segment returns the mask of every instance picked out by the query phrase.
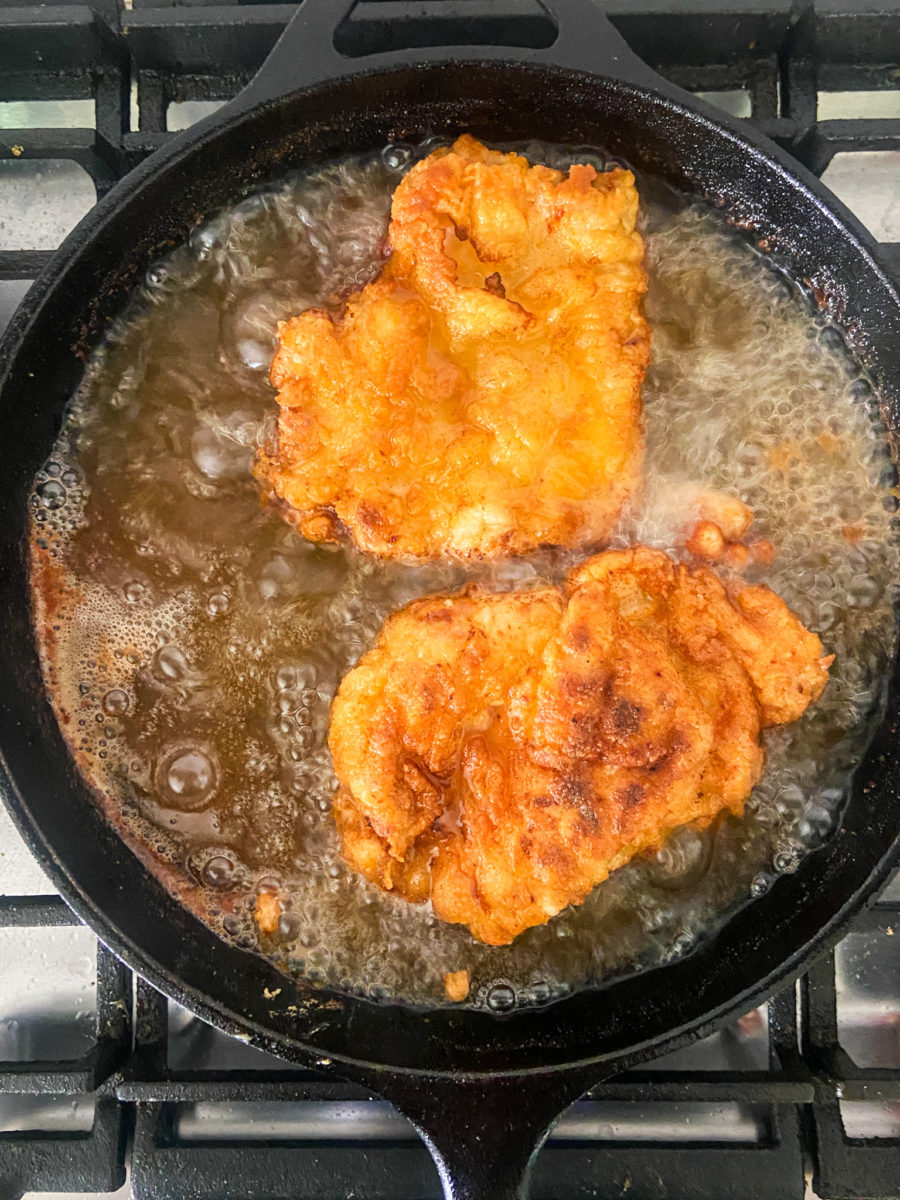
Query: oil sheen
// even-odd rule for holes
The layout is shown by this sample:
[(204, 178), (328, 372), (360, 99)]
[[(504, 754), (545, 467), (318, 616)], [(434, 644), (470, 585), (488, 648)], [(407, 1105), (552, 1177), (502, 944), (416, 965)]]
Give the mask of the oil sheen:
[[(110, 820), (163, 881), (222, 935), (315, 982), (371, 996), (441, 1004), (443, 972), (470, 969), (470, 1004), (498, 1011), (540, 1003), (612, 974), (682, 955), (829, 835), (847, 791), (852, 769), (875, 727), (895, 635), (892, 586), (899, 565), (892, 520), (894, 474), (876, 395), (832, 328), (791, 284), (716, 218), (639, 178), (650, 279), (646, 308), (653, 335), (653, 360), (644, 389), (647, 448), (645, 489), (621, 519), (613, 545), (639, 540), (683, 557), (684, 527), (700, 487), (738, 495), (756, 511), (755, 532), (776, 547), (775, 562), (745, 575), (773, 587), (836, 656), (825, 695), (797, 724), (765, 734), (768, 765), (740, 820), (730, 818), (701, 833), (685, 827), (660, 850), (617, 871), (585, 902), (500, 949), (480, 945), (464, 930), (386, 895), (346, 870), (329, 812), (335, 781), (326, 744), (330, 704), (341, 678), (373, 642), (386, 615), (421, 594), (457, 587), (475, 576), (494, 589), (526, 587), (560, 577), (575, 556), (507, 561), (467, 569), (455, 564), (380, 563), (348, 549), (313, 546), (262, 503), (250, 471), (256, 450), (271, 433), (276, 403), (266, 377), (277, 321), (315, 304), (338, 308), (342, 296), (373, 278), (382, 263), (391, 192), (413, 159), (433, 148), (391, 145), (378, 155), (348, 159), (280, 180), (197, 226), (186, 242), (153, 267), (89, 365), (32, 498), (32, 592), (46, 676), (61, 729)], [(286, 905), (276, 935), (260, 938), (253, 917), (258, 891), (277, 889)], [(595, 151), (530, 144), (518, 149), (553, 166), (604, 159)]]

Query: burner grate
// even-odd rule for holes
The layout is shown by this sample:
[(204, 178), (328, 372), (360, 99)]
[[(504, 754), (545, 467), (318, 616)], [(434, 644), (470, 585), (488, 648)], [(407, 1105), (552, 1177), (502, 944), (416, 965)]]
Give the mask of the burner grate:
[[(30, 1191), (110, 1192), (124, 1185), (128, 1162), (134, 1194), (148, 1200), (242, 1200), (245, 1196), (422, 1200), (441, 1195), (436, 1173), (412, 1126), (365, 1090), (278, 1061), (222, 1036), (137, 979), (98, 943), (96, 950), (97, 1008), (89, 1051), (76, 1059), (0, 1061), (0, 1200)], [(854, 1061), (842, 1007), (850, 986), (843, 949), (824, 958), (797, 984), (719, 1035), (640, 1071), (605, 1082), (570, 1110), (536, 1161), (535, 1199), (666, 1195), (674, 1200), (802, 1198), (805, 1169), (822, 1198), (900, 1196), (900, 1017), (900, 886), (896, 884), (854, 924), (891, 980), (880, 1033), (881, 1059)], [(85, 172), (97, 197), (192, 116), (234, 95), (262, 62), (294, 8), (277, 4), (216, 5), (114, 0), (13, 7), (0, 0), (0, 208), (11, 173), (69, 163)], [(819, 175), (836, 165), (836, 156), (900, 150), (900, 117), (817, 119), (823, 96), (841, 92), (896, 94), (900, 56), (900, 4), (891, 0), (865, 10), (851, 0), (735, 2), (728, 0), (613, 0), (606, 8), (635, 50), (674, 81), (746, 116)], [(530, 0), (362, 0), (342, 27), (339, 46), (348, 55), (439, 40), (546, 44), (548, 24)], [(0, 326), (51, 254), (36, 237), (18, 245), (0, 223)], [(27, 895), (19, 885), (0, 899), (0, 927), (28, 929), (38, 942), (53, 927), (79, 924), (56, 895)], [(91, 124), (38, 122), (44, 104), (56, 114), (73, 101), (93, 103)], [(855, 1105), (887, 1115), (888, 1137), (857, 1136)], [(45, 1105), (61, 1101), (79, 1120), (57, 1123)], [(883, 246), (900, 277), (900, 240)], [(0, 848), (15, 853), (14, 834), (1, 825)], [(14, 977), (15, 963), (1, 962), (0, 981)], [(23, 214), (12, 212), (5, 223), (28, 227)], [(28, 109), (28, 125), (3, 114)]]
[[(0, 1113), (11, 1114), (15, 1096), (85, 1097), (97, 1101), (90, 1132), (0, 1132), (0, 1195), (17, 1195), (29, 1190), (111, 1191), (123, 1184), (129, 1140), (132, 1187), (146, 1200), (199, 1200), (246, 1195), (324, 1200), (353, 1194), (363, 1200), (440, 1197), (439, 1181), (427, 1153), (409, 1124), (362, 1088), (290, 1066), (230, 1040), (191, 1017), (189, 1054), (173, 1052), (184, 1012), (130, 972), (102, 946), (97, 947), (97, 1020), (92, 1048), (78, 1060), (0, 1062)], [(832, 952), (800, 981), (731, 1029), (642, 1071), (630, 1072), (597, 1086), (567, 1114), (536, 1161), (534, 1199), (663, 1194), (676, 1200), (720, 1200), (725, 1178), (729, 1197), (802, 1197), (805, 1154), (812, 1154), (816, 1194), (827, 1197), (896, 1195), (900, 1138), (850, 1138), (842, 1125), (841, 1102), (900, 1101), (900, 1068), (859, 1067), (841, 1044), (838, 1017), (840, 982)], [(58, 897), (41, 895), (0, 897), (0, 924), (35, 930), (79, 923)], [(900, 929), (900, 877), (890, 892), (857, 920), (853, 931), (891, 937)], [(709, 1069), (697, 1052), (714, 1042), (728, 1066)], [(223, 1045), (229, 1057), (244, 1057), (243, 1065), (216, 1065)]]

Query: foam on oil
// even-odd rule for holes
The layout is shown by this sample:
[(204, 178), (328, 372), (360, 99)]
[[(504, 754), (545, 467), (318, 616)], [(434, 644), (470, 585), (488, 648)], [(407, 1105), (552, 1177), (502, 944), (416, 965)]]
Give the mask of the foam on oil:
[[(657, 853), (621, 868), (586, 901), (504, 948), (492, 948), (363, 882), (342, 865), (329, 809), (335, 783), (326, 743), (330, 703), (341, 677), (371, 645), (386, 615), (419, 594), (455, 588), (475, 575), (496, 589), (528, 586), (562, 574), (569, 562), (544, 556), (466, 569), (454, 564), (381, 564), (352, 551), (312, 546), (261, 503), (250, 469), (256, 447), (269, 435), (275, 406), (266, 375), (277, 320), (313, 305), (333, 305), (380, 269), (392, 189), (413, 158), (431, 147), (390, 146), (383, 153), (288, 177), (195, 228), (187, 242), (154, 268), (91, 363), (54, 450), (33, 491), (33, 583), (46, 675), (63, 731), (109, 816), (178, 894), (224, 935), (315, 981), (370, 995), (440, 1003), (443, 972), (469, 968), (473, 984), (469, 1002), (499, 1011), (545, 1001), (615, 971), (684, 954), (734, 906), (761, 892), (828, 834), (879, 711), (882, 681), (895, 644), (891, 584), (899, 565), (891, 518), (895, 479), (873, 389), (847, 356), (838, 332), (813, 313), (803, 297), (718, 221), (641, 180), (654, 360), (644, 390), (648, 447), (645, 490), (621, 520), (614, 544), (637, 539), (682, 555), (683, 528), (698, 490), (709, 486), (741, 497), (756, 510), (756, 531), (776, 546), (776, 561), (747, 575), (772, 586), (837, 656), (825, 695), (799, 723), (767, 734), (768, 766), (740, 821), (728, 818), (706, 832), (682, 829)], [(275, 887), (286, 903), (277, 934), (260, 940), (253, 917), (257, 892)], [(531, 145), (524, 152), (551, 165), (603, 160), (597, 153)]]

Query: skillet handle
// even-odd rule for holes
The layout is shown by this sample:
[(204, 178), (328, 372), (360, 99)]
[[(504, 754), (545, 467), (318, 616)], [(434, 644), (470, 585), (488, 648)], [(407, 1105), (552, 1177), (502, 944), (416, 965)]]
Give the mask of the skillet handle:
[(371, 1086), (408, 1117), (424, 1139), (437, 1167), (446, 1200), (527, 1200), (531, 1168), (540, 1149), (562, 1112), (613, 1069), (594, 1064), (586, 1073), (584, 1067), (562, 1072), (550, 1070), (525, 1076), (429, 1076), (396, 1074), (371, 1080)]
[[(541, 8), (558, 30), (552, 44), (542, 47), (481, 44), (431, 45), (350, 57), (335, 47), (335, 33), (356, 6), (356, 0), (303, 0), (257, 74), (227, 107), (230, 112), (241, 112), (262, 103), (278, 100), (298, 90), (345, 76), (372, 72), (397, 66), (458, 61), (489, 63), (511, 61), (563, 67), (607, 76), (620, 81), (653, 88), (666, 87), (661, 78), (633, 53), (594, 0), (536, 0), (536, 16)], [(415, 10), (432, 10), (436, 28), (458, 7), (453, 0), (427, 0)]]

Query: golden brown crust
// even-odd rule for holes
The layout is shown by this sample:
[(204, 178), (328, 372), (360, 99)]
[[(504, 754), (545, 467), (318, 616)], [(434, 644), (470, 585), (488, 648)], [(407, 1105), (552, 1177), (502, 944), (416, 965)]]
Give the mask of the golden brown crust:
[(635, 854), (661, 845), (672, 830), (691, 821), (705, 826), (723, 809), (739, 814), (763, 767), (760, 727), (795, 719), (823, 691), (829, 663), (818, 640), (767, 588), (745, 587), (731, 596), (710, 569), (679, 566), (661, 552), (641, 547), (594, 556), (570, 573), (564, 588), (486, 595), (475, 590), (421, 599), (389, 618), (376, 645), (344, 679), (333, 707), (330, 742), (340, 786), (334, 809), (346, 860), (370, 880), (414, 902), (430, 898), (437, 916), (466, 925), (482, 941), (500, 945), (587, 896), (594, 886)]
[(349, 300), (340, 318), (312, 309), (282, 324), (271, 372), (279, 403), (277, 447), (258, 461), (257, 473), (296, 513), (301, 530), (314, 541), (348, 534), (364, 550), (382, 555), (479, 557), (527, 552), (540, 544), (585, 545), (605, 539), (640, 472), (642, 454), (640, 388), (649, 355), (649, 332), (639, 304), (646, 287), (642, 241), (635, 228), (638, 200), (632, 173), (618, 168), (601, 175), (583, 165), (564, 174), (464, 138), (415, 165), (394, 193), (390, 231), (393, 254), (379, 278)]

